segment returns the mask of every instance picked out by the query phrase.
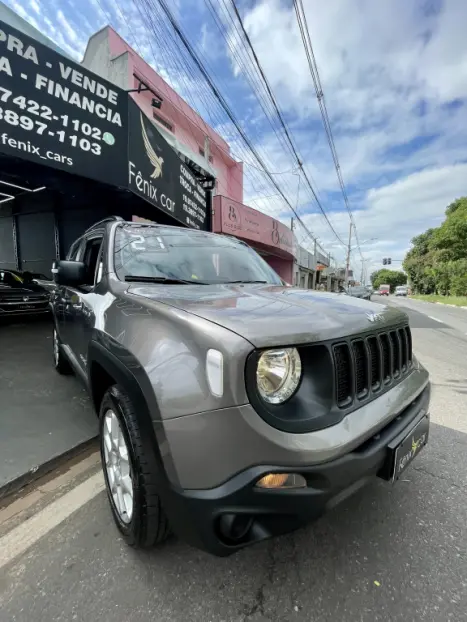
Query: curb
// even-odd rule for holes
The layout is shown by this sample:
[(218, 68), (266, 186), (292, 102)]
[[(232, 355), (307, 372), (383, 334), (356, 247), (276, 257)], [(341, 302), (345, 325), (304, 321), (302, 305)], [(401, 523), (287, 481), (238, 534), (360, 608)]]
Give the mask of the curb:
[(82, 453), (86, 452), (96, 443), (97, 435), (56, 456), (46, 462), (31, 469), (25, 473), (10, 481), (0, 487), (0, 501), (3, 501), (6, 497), (18, 492), (21, 489), (61, 466), (66, 462), (73, 458), (78, 456)]
[(445, 303), (437, 301), (430, 301), (413, 298), (408, 297), (408, 299), (413, 301), (416, 302), (424, 304), (435, 304), (440, 305), (446, 307), (450, 307), (465, 310), (467, 311), (467, 306), (461, 306), (448, 303)]
[(438, 301), (434, 303), (437, 304), (450, 307), (455, 308), (466, 310), (467, 310), (467, 306), (461, 306), (447, 303), (443, 303)]

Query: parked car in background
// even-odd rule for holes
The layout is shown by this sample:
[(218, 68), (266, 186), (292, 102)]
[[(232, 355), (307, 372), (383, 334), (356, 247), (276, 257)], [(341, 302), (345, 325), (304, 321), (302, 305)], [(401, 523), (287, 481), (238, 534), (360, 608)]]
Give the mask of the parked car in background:
[(366, 300), (371, 300), (371, 292), (364, 286), (352, 286), (354, 287), (349, 287), (346, 289), (346, 293), (350, 296), (363, 299)]
[(50, 293), (54, 291), (56, 287), (56, 285), (52, 278), (40, 273), (29, 273), (32, 281), (46, 290)]
[(0, 268), (0, 317), (9, 317), (50, 313), (50, 296), (49, 292), (33, 280), (30, 273), (24, 273), (14, 270)]
[[(375, 476), (395, 482), (428, 441), (430, 385), (428, 373), (413, 355), (408, 316), (398, 308), (362, 302), (351, 297), (288, 287), (255, 251), (240, 240), (198, 230), (110, 219), (95, 225), (73, 244), (66, 260), (55, 263), (53, 352), (55, 369), (60, 373), (75, 371), (89, 389), (99, 420), (101, 456), (107, 494), (115, 523), (129, 545), (144, 548), (162, 542), (171, 531), (193, 545), (217, 555), (230, 555), (241, 548), (296, 529), (319, 516)], [(391, 493), (387, 506), (401, 501)]]
[(390, 292), (390, 285), (384, 284), (383, 284), (379, 286), (378, 290), (378, 294), (381, 296), (389, 296)]
[(405, 296), (405, 298), (408, 294), (408, 290), (407, 286), (397, 286), (395, 290), (395, 295), (398, 296)]

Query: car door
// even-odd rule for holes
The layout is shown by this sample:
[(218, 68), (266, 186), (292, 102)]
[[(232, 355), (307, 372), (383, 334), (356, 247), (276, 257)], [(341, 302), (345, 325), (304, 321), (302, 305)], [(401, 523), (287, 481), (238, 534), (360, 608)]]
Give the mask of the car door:
[(84, 239), (84, 243), (81, 253), (81, 260), (86, 266), (87, 282), (78, 288), (73, 288), (70, 313), (72, 318), (72, 327), (70, 331), (70, 345), (80, 370), (87, 376), (87, 365), (88, 347), (95, 324), (95, 309), (98, 304), (99, 295), (94, 291), (101, 277), (102, 267), (103, 234), (94, 232)]

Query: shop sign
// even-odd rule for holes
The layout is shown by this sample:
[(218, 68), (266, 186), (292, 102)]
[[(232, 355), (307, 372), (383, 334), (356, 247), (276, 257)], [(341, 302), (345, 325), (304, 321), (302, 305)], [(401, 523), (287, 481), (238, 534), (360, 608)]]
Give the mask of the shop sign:
[(0, 20), (0, 152), (117, 186), (126, 185), (128, 94), (110, 83)]
[(129, 100), (129, 132), (128, 147), (129, 151), (127, 179), (130, 190), (145, 199), (159, 209), (170, 215), (185, 225), (194, 228), (205, 230), (208, 226), (205, 191), (199, 184), (191, 171), (167, 142), (133, 100)]
[(222, 233), (228, 233), (252, 242), (258, 242), (262, 244), (281, 251), (285, 251), (291, 255), (294, 255), (294, 243), (292, 231), (281, 222), (267, 215), (225, 197), (218, 196), (214, 198), (218, 210), (220, 201), (221, 229)]

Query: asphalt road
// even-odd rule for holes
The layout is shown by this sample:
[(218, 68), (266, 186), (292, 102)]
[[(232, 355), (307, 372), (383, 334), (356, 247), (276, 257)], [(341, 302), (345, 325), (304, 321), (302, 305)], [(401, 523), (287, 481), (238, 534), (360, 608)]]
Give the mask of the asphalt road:
[[(47, 622), (58, 621), (145, 622), (149, 620), (174, 622), (343, 621), (466, 621), (467, 602), (467, 312), (452, 319), (445, 309), (390, 298), (379, 302), (404, 306), (412, 321), (415, 353), (431, 370), (433, 386), (431, 442), (395, 487), (377, 481), (317, 522), (296, 533), (244, 551), (228, 559), (216, 559), (174, 540), (148, 554), (126, 549), (113, 526), (104, 493), (91, 494), (87, 483), (55, 502), (54, 510), (31, 526), (29, 537), (37, 535), (37, 542), (21, 554), (21, 537), (14, 541), (8, 533), (0, 541), (0, 620), (7, 622)], [(19, 550), (4, 558), (16, 541)]]

